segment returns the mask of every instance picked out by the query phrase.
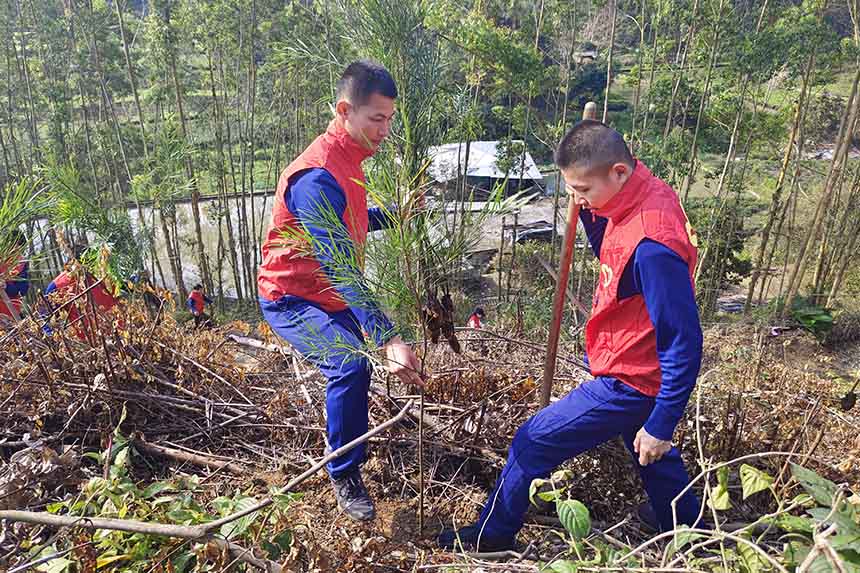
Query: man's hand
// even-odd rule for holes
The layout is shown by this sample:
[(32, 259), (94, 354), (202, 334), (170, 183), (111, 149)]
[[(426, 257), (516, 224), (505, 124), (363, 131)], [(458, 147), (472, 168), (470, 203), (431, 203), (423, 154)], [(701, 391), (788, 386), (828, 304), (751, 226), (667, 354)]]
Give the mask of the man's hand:
[(661, 440), (650, 435), (643, 427), (637, 433), (634, 442), (634, 450), (639, 456), (639, 464), (645, 466), (658, 461), (667, 453), (671, 450), (672, 446), (671, 441)]
[(421, 362), (412, 350), (410, 346), (404, 343), (399, 336), (395, 336), (383, 346), (386, 358), (386, 367), (388, 371), (398, 376), (402, 382), (424, 388), (424, 384), (419, 373), (421, 366)]

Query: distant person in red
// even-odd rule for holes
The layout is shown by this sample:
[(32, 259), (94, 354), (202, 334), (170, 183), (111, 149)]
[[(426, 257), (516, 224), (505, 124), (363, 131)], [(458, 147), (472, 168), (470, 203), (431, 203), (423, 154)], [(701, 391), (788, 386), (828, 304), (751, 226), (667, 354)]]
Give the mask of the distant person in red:
[(85, 276), (81, 279), (73, 273), (64, 269), (46, 288), (44, 293), (55, 308), (63, 304), (88, 289), (90, 294), (79, 297), (74, 303), (65, 307), (68, 313), (68, 325), (75, 325), (78, 338), (86, 339), (86, 332), (92, 332), (91, 316), (92, 312), (88, 297), (92, 295), (93, 304), (101, 315), (117, 305), (117, 300), (109, 291), (103, 282), (99, 282), (89, 271), (84, 270)]
[(28, 271), (28, 262), (21, 257), (26, 245), (26, 237), (19, 231), (13, 231), (11, 243), (13, 247), (9, 256), (4, 255), (0, 260), (0, 288), (5, 291), (6, 297), (12, 305), (12, 309), (8, 308), (4, 298), (0, 296), (0, 314), (12, 318), (16, 315), (20, 317), (23, 298), (29, 290)]
[(468, 319), (467, 324), (468, 328), (479, 329), (483, 329), (483, 320), (485, 316), (485, 313), (482, 307), (477, 307)]
[(206, 304), (213, 304), (212, 300), (204, 294), (202, 285), (198, 283), (193, 288), (186, 302), (186, 304), (194, 318), (195, 327), (198, 327), (202, 324), (209, 322), (209, 317), (205, 314), (204, 309)]

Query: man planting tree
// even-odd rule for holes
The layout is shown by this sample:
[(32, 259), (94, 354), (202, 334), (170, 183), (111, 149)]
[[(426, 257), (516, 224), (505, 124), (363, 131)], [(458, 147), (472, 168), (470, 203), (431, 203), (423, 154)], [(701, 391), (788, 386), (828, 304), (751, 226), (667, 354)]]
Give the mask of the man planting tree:
[[(600, 275), (586, 332), (586, 353), (593, 379), (583, 383), (567, 395), (534, 415), (516, 432), (505, 467), (476, 524), (456, 531), (443, 531), (438, 542), (449, 549), (462, 545), (466, 550), (494, 551), (512, 548), (528, 505), (528, 489), (535, 478), (546, 478), (559, 464), (620, 435), (631, 453), (652, 504), (639, 508), (643, 520), (666, 531), (674, 527), (671, 502), (690, 482), (678, 449), (671, 445), (673, 430), (682, 416), (701, 366), (702, 338), (692, 279), (696, 264), (696, 237), (673, 190), (631, 155), (622, 135), (599, 121), (582, 120), (565, 135), (554, 154), (572, 199), (582, 208), (580, 216), (595, 255), (600, 259)], [(698, 520), (699, 503), (692, 490), (680, 498), (677, 507), (677, 522), (692, 525)]]
[[(384, 349), (387, 368), (404, 382), (421, 386), (420, 363), (413, 350), (396, 335), (392, 324), (377, 304), (363, 276), (363, 250), (367, 232), (384, 228), (390, 223), (380, 208), (368, 208), (362, 162), (374, 154), (388, 134), (395, 111), (397, 88), (391, 74), (379, 64), (359, 60), (348, 65), (337, 84), (336, 115), (325, 132), (282, 172), (277, 185), (271, 223), (262, 249), (263, 261), (258, 274), (258, 289), (263, 315), (273, 329), (326, 376), (327, 446), (333, 451), (368, 431), (368, 394), (372, 367), (360, 352), (366, 337)], [(366, 455), (363, 444), (332, 461), (327, 467), (339, 506), (354, 520), (371, 520), (375, 509), (361, 478), (360, 467)]]

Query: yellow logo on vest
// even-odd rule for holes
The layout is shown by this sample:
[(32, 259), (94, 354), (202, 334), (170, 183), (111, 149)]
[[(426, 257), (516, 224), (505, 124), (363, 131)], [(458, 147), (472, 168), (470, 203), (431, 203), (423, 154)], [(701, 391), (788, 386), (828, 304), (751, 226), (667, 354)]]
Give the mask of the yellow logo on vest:
[(609, 266), (605, 264), (601, 264), (600, 270), (600, 274), (603, 288), (608, 288), (612, 281), (614, 275), (612, 270)]
[(697, 235), (695, 230), (688, 219), (685, 224), (688, 237), (691, 244), (696, 248), (698, 248), (698, 240)]

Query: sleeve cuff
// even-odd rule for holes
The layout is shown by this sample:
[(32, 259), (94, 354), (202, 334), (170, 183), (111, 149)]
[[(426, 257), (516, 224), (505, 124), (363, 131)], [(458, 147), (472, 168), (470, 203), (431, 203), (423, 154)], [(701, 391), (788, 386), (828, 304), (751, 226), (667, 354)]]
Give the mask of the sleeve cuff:
[(684, 411), (676, 412), (674, 408), (668, 407), (658, 402), (655, 405), (648, 419), (644, 425), (644, 429), (652, 436), (660, 440), (671, 441), (676, 427)]

